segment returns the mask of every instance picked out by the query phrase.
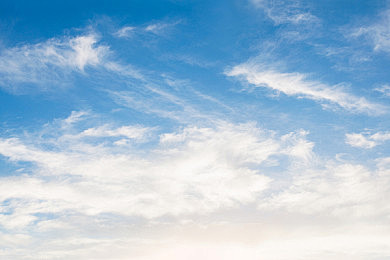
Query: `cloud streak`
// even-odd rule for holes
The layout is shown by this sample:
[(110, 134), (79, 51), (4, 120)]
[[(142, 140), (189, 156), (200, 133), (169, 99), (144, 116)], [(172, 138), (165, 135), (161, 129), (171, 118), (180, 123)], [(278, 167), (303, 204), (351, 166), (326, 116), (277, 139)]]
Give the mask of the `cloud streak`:
[(232, 77), (236, 77), (256, 87), (267, 88), (280, 93), (293, 97), (310, 99), (322, 103), (323, 105), (330, 104), (336, 105), (344, 109), (352, 112), (374, 114), (381, 114), (385, 113), (385, 109), (383, 106), (370, 102), (363, 97), (358, 97), (345, 91), (339, 86), (331, 86), (317, 81), (309, 80), (305, 74), (297, 73), (286, 73), (270, 68), (265, 65), (251, 62), (247, 62), (236, 66), (225, 72), (226, 75)]
[(147, 34), (162, 35), (169, 30), (181, 22), (180, 19), (179, 21), (171, 22), (172, 23), (164, 22), (159, 22), (151, 23), (147, 25), (142, 27), (140, 26), (124, 26), (117, 30), (113, 35), (119, 38), (129, 38), (135, 35), (136, 34), (140, 35)]
[(121, 38), (122, 37), (129, 37), (133, 34), (135, 29), (137, 28), (135, 27), (129, 26), (125, 26), (121, 28), (114, 34), (114, 35)]

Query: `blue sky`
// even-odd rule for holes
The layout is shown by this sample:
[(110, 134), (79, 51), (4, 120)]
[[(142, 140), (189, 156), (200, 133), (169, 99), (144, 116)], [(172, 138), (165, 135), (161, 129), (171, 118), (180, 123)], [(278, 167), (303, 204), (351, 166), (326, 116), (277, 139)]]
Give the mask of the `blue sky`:
[(0, 9), (0, 259), (227, 259), (386, 259), (390, 257), (389, 207), (386, 199), (390, 194), (390, 74), (390, 7), (388, 1), (331, 0), (327, 1), (267, 0), (195, 1), (157, 1), (1, 1)]

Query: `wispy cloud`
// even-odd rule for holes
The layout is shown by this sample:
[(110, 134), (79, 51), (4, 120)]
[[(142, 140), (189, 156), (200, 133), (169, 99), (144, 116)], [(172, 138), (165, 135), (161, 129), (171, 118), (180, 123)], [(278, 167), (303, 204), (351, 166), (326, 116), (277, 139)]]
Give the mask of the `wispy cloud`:
[(319, 21), (319, 19), (301, 6), (299, 1), (293, 0), (284, 0), (280, 1), (266, 0), (250, 0), (255, 6), (264, 10), (267, 15), (275, 24), (279, 24), (290, 23), (296, 25), (306, 23), (315, 23)]
[(178, 21), (172, 22), (166, 22), (162, 21), (151, 23), (147, 25), (143, 26), (124, 26), (117, 30), (113, 35), (120, 38), (128, 38), (132, 36), (139, 35), (151, 34), (158, 35), (163, 35), (168, 31), (181, 22), (179, 19)]
[(168, 29), (173, 27), (181, 22), (179, 19), (178, 21), (172, 22), (171, 23), (165, 22), (159, 22), (150, 24), (145, 27), (144, 30), (147, 32), (153, 33), (158, 35), (163, 33)]
[(323, 104), (330, 103), (341, 107), (352, 112), (375, 114), (380, 114), (385, 113), (385, 108), (380, 105), (372, 103), (367, 100), (363, 97), (358, 97), (345, 91), (341, 86), (330, 86), (321, 82), (307, 79), (306, 74), (296, 73), (289, 73), (281, 72), (269, 66), (263, 64), (259, 64), (255, 62), (248, 62), (236, 66), (224, 73), (228, 76), (237, 77), (257, 87), (263, 87), (285, 94), (285, 95), (314, 100)]
[(136, 28), (136, 27), (129, 26), (125, 26), (121, 28), (114, 34), (114, 35), (118, 37), (130, 37), (133, 33)]
[(384, 96), (389, 97), (390, 97), (390, 86), (388, 85), (384, 85), (382, 86), (374, 89), (374, 90), (383, 94)]
[(352, 146), (357, 147), (369, 149), (381, 144), (386, 141), (390, 140), (390, 132), (378, 132), (373, 134), (367, 133), (352, 133), (346, 134), (346, 143)]
[(197, 66), (203, 68), (208, 68), (217, 66), (218, 62), (214, 61), (212, 62), (206, 59), (190, 55), (186, 54), (187, 55), (181, 54), (176, 54), (174, 55), (164, 55), (163, 57), (168, 59), (170, 60), (179, 61), (192, 66)]
[(162, 31), (163, 29), (167, 27), (167, 24), (161, 23), (155, 23), (157, 24), (152, 24), (147, 26), (145, 29), (145, 31), (149, 32), (158, 33)]
[(47, 83), (55, 83), (60, 84), (73, 72), (83, 73), (86, 67), (94, 67), (100, 65), (107, 54), (109, 50), (107, 46), (97, 44), (97, 36), (93, 34), (59, 39), (53, 38), (41, 43), (32, 45), (28, 44), (23, 46), (0, 50), (0, 83), (3, 88), (10, 89), (16, 88), (18, 84), (29, 83), (33, 83), (37, 85), (47, 85)]
[[(133, 90), (109, 91), (110, 97), (120, 106), (136, 110), (146, 114), (152, 114), (162, 118), (166, 118), (177, 121), (182, 124), (189, 124), (200, 121), (207, 122), (217, 121), (222, 118), (226, 118), (226, 112), (235, 113), (233, 109), (214, 97), (203, 93), (191, 87), (191, 82), (170, 77), (166, 75), (149, 78), (150, 79), (144, 81), (142, 86), (134, 86)], [(213, 111), (208, 110), (208, 106), (214, 106)]]
[(366, 38), (372, 45), (375, 51), (381, 51), (385, 52), (390, 53), (390, 10), (387, 10), (380, 14), (380, 20), (367, 26), (363, 26), (353, 30), (349, 36), (354, 37), (358, 37), (362, 36)]
[(65, 125), (67, 125), (75, 123), (81, 120), (83, 120), (83, 116), (84, 118), (87, 114), (88, 116), (88, 112), (84, 111), (72, 111), (70, 116), (62, 121)]
[(0, 86), (10, 91), (21, 92), (31, 89), (48, 90), (57, 89), (62, 86), (74, 84), (74, 72), (86, 78), (94, 79), (92, 75), (102, 78), (109, 78), (119, 81), (125, 79), (128, 81), (135, 80), (145, 83), (149, 81), (140, 71), (129, 64), (124, 64), (118, 60), (114, 60), (111, 56), (112, 53), (109, 46), (99, 43), (99, 37), (96, 33), (90, 33), (85, 35), (69, 37), (63, 37), (53, 38), (43, 42), (35, 44), (27, 44), (22, 46), (0, 50)]

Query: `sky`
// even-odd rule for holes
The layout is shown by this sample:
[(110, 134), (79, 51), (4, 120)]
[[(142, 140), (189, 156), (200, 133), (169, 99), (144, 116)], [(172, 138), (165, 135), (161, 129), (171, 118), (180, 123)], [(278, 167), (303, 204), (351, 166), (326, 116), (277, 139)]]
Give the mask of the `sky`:
[(293, 0), (188, 0), (38, 1), (4, 0), (0, 2), (0, 259), (84, 259), (179, 260), (183, 259), (242, 260), (323, 260), (327, 259), (380, 260), (390, 259), (390, 75), (390, 2), (383, 0), (329, 0), (325, 1)]

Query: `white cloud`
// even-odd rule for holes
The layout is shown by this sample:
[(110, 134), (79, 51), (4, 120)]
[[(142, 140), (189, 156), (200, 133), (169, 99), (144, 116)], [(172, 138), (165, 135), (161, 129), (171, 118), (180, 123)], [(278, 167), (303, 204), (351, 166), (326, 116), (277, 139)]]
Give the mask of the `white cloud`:
[(267, 16), (276, 24), (280, 24), (289, 23), (297, 25), (298, 24), (308, 23), (312, 24), (317, 22), (320, 20), (316, 16), (312, 15), (309, 11), (307, 11), (301, 6), (299, 1), (291, 0), (274, 1), (272, 0), (250, 0), (252, 4), (259, 8), (263, 9)]
[[(169, 260), (187, 259), (191, 260), (200, 259), (208, 259), (212, 260), (219, 259), (235, 260), (244, 259), (257, 259), (259, 255), (266, 259), (284, 260), (291, 259), (313, 259), (324, 260), (334, 257), (350, 260), (359, 260), (378, 259), (377, 255), (388, 257), (389, 236), (385, 233), (388, 229), (381, 231), (374, 231), (369, 235), (363, 236), (358, 229), (345, 229), (345, 234), (340, 233), (317, 237), (313, 236), (302, 237), (294, 236), (274, 238), (267, 241), (244, 243), (228, 241), (228, 237), (254, 233), (254, 228), (258, 233), (263, 233), (267, 228), (263, 226), (255, 226), (239, 227), (235, 230), (230, 229), (225, 225), (220, 227), (229, 230), (225, 234), (225, 240), (210, 241), (211, 232), (216, 230), (209, 227), (198, 228), (198, 239), (186, 240), (174, 235), (176, 229), (170, 226), (170, 233), (165, 232), (166, 239), (128, 239), (124, 238), (118, 239), (69, 238), (61, 239), (54, 237), (44, 245), (36, 243), (35, 250), (15, 250), (15, 255), (5, 254), (2, 256), (14, 259), (40, 259), (44, 258), (57, 259), (119, 259), (152, 260), (156, 259)], [(18, 240), (23, 245), (32, 241), (22, 237), (8, 239)], [(189, 228), (181, 232), (195, 232)], [(156, 232), (162, 232), (159, 230), (152, 230)], [(26, 255), (33, 256), (27, 258)], [(25, 256), (21, 256), (22, 252)]]
[(136, 69), (133, 66), (129, 65), (125, 65), (112, 61), (106, 61), (104, 65), (104, 68), (110, 72), (112, 72), (116, 74), (117, 76), (121, 76), (127, 78), (127, 80), (130, 78), (137, 79), (142, 81), (146, 81), (146, 78)]
[(384, 85), (378, 88), (375, 88), (374, 90), (379, 92), (383, 94), (385, 96), (390, 97), (390, 86), (388, 85)]
[[(43, 140), (38, 138), (30, 144), (26, 144), (19, 138), (0, 139), (0, 154), (14, 161), (26, 161), (35, 165), (35, 174), (28, 176), (2, 178), (0, 190), (0, 200), (20, 201), (23, 205), (23, 226), (36, 219), (28, 217), (38, 213), (61, 214), (66, 211), (73, 211), (89, 215), (106, 213), (153, 218), (165, 215), (202, 214), (225, 208), (232, 208), (254, 202), (259, 194), (269, 186), (270, 178), (262, 175), (259, 169), (266, 166), (270, 157), (286, 156), (298, 161), (306, 161), (313, 146), (304, 140), (305, 133), (290, 134), (277, 138), (272, 133), (259, 129), (253, 124), (234, 125), (223, 122), (214, 127), (188, 127), (178, 132), (161, 134), (160, 140), (154, 148), (142, 152), (130, 147), (124, 150), (111, 145), (119, 140), (105, 139), (97, 143), (83, 137), (115, 137), (142, 138), (150, 128), (123, 126), (115, 129), (104, 126), (85, 129), (74, 135), (63, 134), (65, 124), (61, 123), (60, 136)], [(12, 229), (13, 224), (5, 219), (2, 225)], [(10, 206), (11, 211), (16, 210), (17, 206)], [(43, 148), (50, 146), (50, 150)], [(73, 112), (70, 118), (75, 117)]]
[(74, 62), (80, 70), (84, 70), (85, 65), (95, 66), (100, 63), (102, 57), (107, 49), (101, 46), (95, 47), (97, 41), (96, 36), (90, 35), (88, 36), (80, 36), (75, 38), (70, 41), (70, 45), (74, 52), (73, 57), (68, 58), (68, 63), (74, 66)]
[(364, 133), (352, 133), (346, 134), (346, 143), (352, 146), (357, 147), (369, 149), (381, 144), (386, 141), (390, 140), (390, 132), (378, 132), (374, 134)]
[(133, 33), (136, 28), (131, 26), (125, 26), (123, 27), (117, 31), (114, 35), (118, 37), (130, 37)]
[(63, 119), (63, 123), (67, 126), (71, 124), (75, 123), (83, 119), (84, 116), (88, 115), (88, 113), (84, 111), (72, 111), (70, 116), (64, 120)]
[(390, 208), (387, 205), (384, 195), (390, 193), (387, 187), (390, 183), (390, 179), (388, 175), (378, 175), (371, 172), (363, 166), (359, 165), (347, 164), (337, 165), (328, 161), (326, 169), (322, 170), (318, 169), (309, 169), (293, 176), (293, 180), (287, 188), (275, 193), (270, 197), (265, 199), (259, 203), (259, 208), (262, 210), (270, 209), (277, 210), (283, 209), (292, 212), (313, 215), (319, 214), (324, 215), (334, 216), (342, 218), (353, 217), (359, 218), (374, 217), (378, 217), (385, 221), (390, 212)]
[[(306, 139), (307, 131), (299, 131), (282, 135), (259, 128), (254, 123), (240, 124), (221, 122), (208, 126), (188, 126), (176, 131), (158, 133), (156, 129), (138, 126), (124, 126), (114, 127), (107, 125), (82, 128), (83, 121), (90, 121), (90, 114), (74, 111), (69, 118), (45, 126), (45, 139), (26, 134), (18, 138), (0, 138), (0, 154), (14, 162), (30, 162), (29, 174), (19, 171), (12, 176), (0, 178), (0, 248), (0, 258), (23, 259), (61, 258), (78, 259), (195, 259), (245, 259), (260, 255), (275, 259), (328, 259), (332, 257), (347, 259), (375, 259), (376, 255), (389, 256), (388, 224), (390, 209), (386, 200), (390, 183), (388, 157), (377, 161), (377, 169), (371, 170), (361, 165), (323, 161), (312, 152), (314, 144)], [(112, 144), (126, 138), (143, 138), (145, 134), (155, 136), (141, 146), (117, 146)], [(383, 133), (374, 136), (378, 141), (388, 137)]]
[(390, 52), (390, 10), (387, 10), (382, 13), (379, 21), (370, 25), (361, 27), (354, 30), (349, 36), (356, 37), (363, 36), (367, 38), (370, 43), (372, 44), (375, 51), (379, 51)]
[(371, 140), (362, 134), (356, 133), (349, 133), (351, 134), (346, 134), (346, 143), (350, 145), (355, 147), (368, 148), (372, 148), (376, 146), (377, 144), (375, 141)]
[(122, 126), (118, 128), (113, 129), (106, 125), (95, 128), (91, 128), (87, 129), (82, 132), (81, 132), (79, 136), (100, 137), (117, 137), (121, 136), (126, 137), (130, 139), (139, 139), (143, 138), (148, 131), (151, 129), (147, 128), (138, 126)]
[(370, 138), (370, 139), (381, 142), (390, 140), (390, 132), (378, 132), (376, 133), (371, 135)]
[(179, 21), (171, 22), (172, 23), (161, 22), (153, 23), (146, 26), (144, 30), (147, 32), (148, 32), (159, 35), (160, 34), (164, 33), (167, 30), (173, 27), (181, 22), (180, 19)]
[[(43, 181), (39, 176), (3, 179), (1, 186), (0, 196), (4, 201), (8, 198), (16, 198), (29, 203), (42, 205), (37, 212), (57, 212), (63, 210), (76, 210), (86, 214), (99, 214), (105, 212), (113, 212), (126, 215), (138, 215), (150, 218), (168, 214), (202, 213), (213, 211), (222, 207), (229, 207), (254, 201), (258, 193), (265, 189), (269, 182), (269, 178), (261, 175), (255, 170), (247, 167), (246, 164), (261, 165), (269, 156), (282, 154), (298, 141), (285, 136), (286, 147), (281, 147), (282, 141), (272, 138), (252, 125), (238, 125), (223, 124), (216, 128), (187, 128), (181, 132), (162, 135), (160, 145), (146, 157), (140, 158), (132, 149), (125, 151), (120, 150), (116, 151), (114, 147), (104, 145), (108, 140), (96, 145), (79, 143), (66, 146), (62, 143), (67, 136), (57, 138), (57, 145), (62, 145), (54, 150), (43, 150), (34, 145), (26, 145), (19, 139), (0, 139), (0, 153), (14, 161), (28, 161), (38, 166), (37, 171), (50, 179)], [(131, 138), (138, 138), (144, 134), (144, 129), (125, 126), (110, 130), (105, 127), (90, 128), (74, 136), (125, 136)], [(66, 180), (58, 181), (49, 176), (76, 176)], [(44, 204), (51, 204), (50, 208), (45, 208)], [(293, 156), (298, 158), (302, 155), (298, 153)]]
[(168, 25), (161, 23), (156, 23), (158, 24), (154, 24), (148, 25), (145, 29), (145, 31), (147, 31), (151, 32), (156, 33), (160, 31), (166, 27)]
[(377, 166), (381, 171), (384, 174), (389, 174), (390, 172), (390, 157), (383, 157), (385, 158), (380, 158), (376, 159), (377, 165)]
[(175, 26), (181, 22), (179, 19), (178, 21), (170, 22), (165, 22), (161, 21), (153, 23), (151, 23), (145, 26), (141, 27), (129, 26), (125, 26), (117, 30), (113, 35), (120, 38), (129, 38), (136, 35), (145, 35), (145, 33), (149, 33), (157, 35), (162, 35)]
[(283, 93), (289, 96), (294, 96), (300, 98), (305, 98), (317, 101), (323, 103), (329, 103), (337, 105), (352, 112), (375, 114), (380, 114), (385, 112), (384, 108), (379, 105), (369, 102), (363, 97), (357, 97), (348, 93), (338, 86), (330, 86), (320, 82), (311, 80), (308, 80), (306, 74), (296, 73), (286, 73), (278, 71), (272, 68), (268, 68), (264, 65), (251, 62), (247, 62), (236, 66), (224, 73), (229, 76), (238, 77), (257, 87), (261, 87), (268, 88), (275, 91)]
[[(181, 124), (192, 123), (197, 120), (212, 122), (218, 120), (218, 110), (217, 108), (212, 111), (205, 109), (207, 103), (211, 102), (226, 110), (231, 109), (219, 101), (215, 100), (212, 96), (207, 96), (187, 86), (183, 87), (183, 82), (178, 81), (174, 82), (171, 80), (164, 85), (161, 84), (157, 85), (151, 83), (144, 85), (141, 91), (125, 90), (127, 91), (113, 91), (109, 92), (112, 98), (118, 105), (137, 110), (149, 114), (154, 114), (160, 117), (175, 120), (181, 123)], [(165, 81), (165, 78), (159, 79), (159, 81)], [(180, 87), (178, 87), (178, 82), (180, 82)]]
[(97, 44), (97, 36), (93, 34), (78, 36), (70, 38), (64, 38), (58, 39), (54, 38), (38, 44), (29, 44), (18, 47), (0, 50), (0, 83), (4, 88), (13, 90), (18, 84), (33, 83), (39, 85), (47, 85), (51, 83), (61, 84), (61, 81), (66, 81), (66, 78), (73, 72), (79, 72), (83, 73), (86, 67), (94, 67), (101, 64), (108, 51), (108, 47)]

